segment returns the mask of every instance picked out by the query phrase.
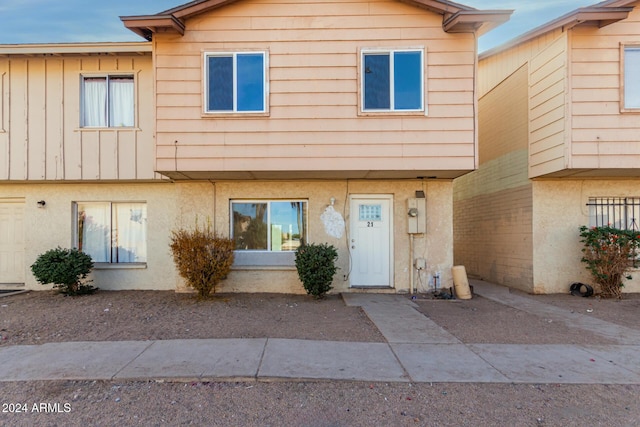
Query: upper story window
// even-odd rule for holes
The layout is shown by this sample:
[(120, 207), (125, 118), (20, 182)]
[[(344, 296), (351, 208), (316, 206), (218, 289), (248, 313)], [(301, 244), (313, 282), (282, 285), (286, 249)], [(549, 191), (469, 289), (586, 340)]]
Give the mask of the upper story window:
[(392, 50), (361, 50), (361, 111), (366, 112), (426, 112), (424, 90), (424, 54), (423, 49), (396, 49)]
[(97, 263), (145, 263), (147, 259), (147, 208), (146, 203), (140, 202), (77, 202), (74, 206), (76, 220), (74, 232), (76, 248), (91, 256), (92, 260)]
[(267, 111), (267, 58), (265, 52), (218, 52), (218, 53), (205, 53), (205, 113), (263, 113)]
[(623, 95), (624, 103), (624, 109), (640, 109), (640, 46), (626, 46), (624, 49), (624, 91)]
[(104, 75), (100, 76), (82, 76), (82, 90), (81, 127), (133, 127), (135, 122), (134, 103), (135, 95), (133, 75)]

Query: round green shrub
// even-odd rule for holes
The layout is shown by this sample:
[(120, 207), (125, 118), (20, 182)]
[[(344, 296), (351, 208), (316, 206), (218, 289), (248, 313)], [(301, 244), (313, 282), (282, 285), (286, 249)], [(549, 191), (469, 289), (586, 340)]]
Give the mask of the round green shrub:
[(299, 246), (295, 255), (295, 262), (298, 275), (307, 293), (318, 298), (323, 298), (326, 293), (332, 289), (332, 282), (337, 269), (335, 262), (338, 256), (336, 248), (328, 244), (312, 244)]
[(38, 282), (44, 285), (48, 284), (52, 284), (64, 294), (71, 295), (89, 294), (95, 292), (96, 288), (87, 284), (83, 281), (90, 273), (93, 267), (93, 262), (90, 256), (74, 248), (68, 249), (58, 247), (39, 255), (35, 263), (31, 265), (31, 270)]

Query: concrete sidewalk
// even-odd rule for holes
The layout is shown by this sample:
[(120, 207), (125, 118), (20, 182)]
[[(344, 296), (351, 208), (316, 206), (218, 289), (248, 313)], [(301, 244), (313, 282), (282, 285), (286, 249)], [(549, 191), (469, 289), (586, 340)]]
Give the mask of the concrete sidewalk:
[(415, 304), (404, 296), (381, 294), (343, 294), (347, 305), (361, 306), (385, 337), (387, 343), (342, 342), (263, 338), (257, 339), (219, 339), (53, 343), (38, 345), (0, 347), (0, 381), (61, 380), (147, 380), (151, 379), (212, 381), (297, 380), (345, 380), (395, 382), (463, 382), (640, 384), (640, 331), (572, 313), (509, 293), (507, 289), (484, 282), (473, 282), (474, 290), (478, 294), (521, 310), (540, 313), (577, 328), (585, 328), (608, 337), (617, 339), (618, 345), (597, 346), (547, 345), (464, 344), (415, 309)]

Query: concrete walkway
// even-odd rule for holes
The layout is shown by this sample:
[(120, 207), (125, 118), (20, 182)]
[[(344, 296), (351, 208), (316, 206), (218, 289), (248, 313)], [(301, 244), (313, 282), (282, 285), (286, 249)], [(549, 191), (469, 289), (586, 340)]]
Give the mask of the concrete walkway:
[(463, 382), (640, 384), (640, 331), (620, 326), (575, 313), (568, 313), (561, 309), (510, 293), (508, 289), (484, 282), (473, 281), (474, 290), (477, 294), (518, 309), (534, 313), (617, 340), (619, 344), (602, 346), (475, 344), (464, 344), (415, 309), (416, 305), (404, 296), (381, 294), (343, 294), (347, 305), (361, 306), (385, 337), (386, 343), (340, 342), (287, 339), (219, 339), (53, 343), (38, 345), (0, 347), (0, 381), (61, 380), (147, 380), (151, 379), (212, 381), (231, 380), (239, 381), (320, 379), (395, 382)]

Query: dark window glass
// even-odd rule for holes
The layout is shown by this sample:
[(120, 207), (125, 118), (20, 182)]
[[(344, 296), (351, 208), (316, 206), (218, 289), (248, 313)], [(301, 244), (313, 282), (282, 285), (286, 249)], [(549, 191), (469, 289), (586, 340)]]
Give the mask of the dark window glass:
[(390, 109), (390, 61), (389, 54), (366, 54), (364, 57), (364, 109)]
[(209, 66), (209, 90), (208, 109), (211, 111), (233, 111), (233, 56), (212, 56), (208, 58)]

